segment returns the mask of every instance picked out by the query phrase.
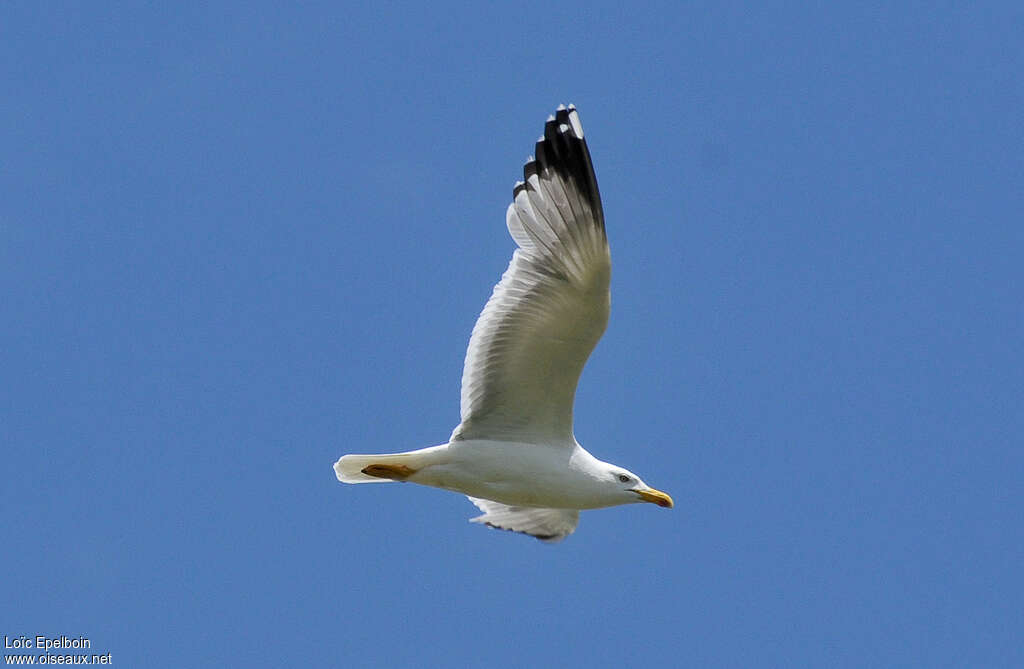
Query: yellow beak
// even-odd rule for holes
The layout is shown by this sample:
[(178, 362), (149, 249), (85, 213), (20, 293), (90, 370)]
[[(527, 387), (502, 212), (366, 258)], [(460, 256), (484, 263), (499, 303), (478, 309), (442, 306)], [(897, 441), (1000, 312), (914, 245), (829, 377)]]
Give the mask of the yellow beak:
[(674, 503), (670, 495), (664, 492), (652, 488), (648, 488), (643, 490), (634, 490), (635, 493), (638, 494), (643, 501), (653, 503), (666, 508), (672, 508)]

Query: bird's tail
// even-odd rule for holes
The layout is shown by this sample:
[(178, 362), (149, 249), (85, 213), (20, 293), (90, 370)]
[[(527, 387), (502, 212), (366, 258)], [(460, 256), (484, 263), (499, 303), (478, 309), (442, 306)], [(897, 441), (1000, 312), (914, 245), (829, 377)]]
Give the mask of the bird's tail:
[(443, 445), (401, 453), (365, 455), (361, 454), (351, 454), (343, 456), (334, 464), (334, 470), (339, 481), (346, 483), (361, 483), (397, 481), (404, 480), (429, 464), (434, 464), (449, 446)]

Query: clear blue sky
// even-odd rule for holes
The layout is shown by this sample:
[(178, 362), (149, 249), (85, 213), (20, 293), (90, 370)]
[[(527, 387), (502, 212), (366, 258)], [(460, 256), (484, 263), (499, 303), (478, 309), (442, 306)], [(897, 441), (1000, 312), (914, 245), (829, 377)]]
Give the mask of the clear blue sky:
[[(1024, 124), (1024, 12), (1018, 2), (959, 8), (950, 3), (756, 3), (499, 3), (229, 4), (23, 2), (0, 8), (0, 286), (0, 435), (3, 465), (0, 635), (84, 636), (122, 667), (242, 666), (705, 667), (1023, 666), (1020, 633), (1024, 403)], [(343, 486), (330, 467), (342, 453), (405, 450), (444, 442), (456, 423), (462, 360), (472, 325), (514, 249), (503, 222), (511, 191), (547, 115), (563, 101), (580, 107), (603, 196), (614, 261), (612, 322), (584, 373), (577, 398), (576, 435), (594, 454), (633, 470), (677, 500), (671, 512), (647, 504), (583, 513), (578, 532), (557, 546), (468, 524), (476, 509), (462, 496), (411, 485)]]

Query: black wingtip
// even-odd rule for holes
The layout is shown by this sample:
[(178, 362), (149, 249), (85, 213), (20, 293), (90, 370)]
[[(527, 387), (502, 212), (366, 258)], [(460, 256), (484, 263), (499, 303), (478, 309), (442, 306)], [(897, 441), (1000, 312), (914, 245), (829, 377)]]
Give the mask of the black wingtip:
[[(529, 182), (530, 177), (553, 170), (564, 180), (572, 183), (581, 198), (585, 199), (600, 228), (604, 229), (603, 208), (589, 150), (575, 105), (560, 104), (553, 115), (545, 123), (543, 136), (536, 142), (535, 155), (523, 166), (524, 181)], [(519, 189), (517, 185), (513, 195), (518, 195)]]

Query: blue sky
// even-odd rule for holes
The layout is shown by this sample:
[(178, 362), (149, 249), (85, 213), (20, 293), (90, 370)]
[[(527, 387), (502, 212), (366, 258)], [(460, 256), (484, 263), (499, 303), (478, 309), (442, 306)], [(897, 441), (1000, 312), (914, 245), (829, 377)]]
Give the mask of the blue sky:
[[(274, 4), (170, 3), (5, 3), (0, 12), (0, 65), (6, 94), (0, 109), (0, 315), (0, 433), (3, 455), (0, 635), (85, 636), (119, 666), (467, 666), (708, 667), (1021, 666), (1022, 519), (1024, 162), (1024, 12), (1017, 3), (962, 7), (949, 3), (658, 3)], [(442, 443), (457, 422), (462, 358), (473, 323), (513, 251), (503, 220), (512, 187), (547, 115), (563, 101), (579, 107), (601, 186), (614, 262), (612, 323), (582, 376), (576, 407), (576, 437), (596, 455), (628, 467), (677, 500), (671, 512), (646, 505), (583, 513), (577, 533), (555, 546), (466, 523), (477, 510), (462, 496), (410, 485), (342, 486), (330, 466), (342, 453), (404, 450)]]

